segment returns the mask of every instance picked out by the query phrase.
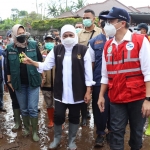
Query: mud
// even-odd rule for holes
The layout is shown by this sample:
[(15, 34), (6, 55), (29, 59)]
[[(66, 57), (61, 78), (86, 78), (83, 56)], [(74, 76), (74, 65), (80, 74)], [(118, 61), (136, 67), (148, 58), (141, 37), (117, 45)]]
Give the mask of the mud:
[[(7, 110), (7, 113), (0, 113), (0, 150), (48, 150), (48, 147), (50, 143), (53, 139), (53, 127), (52, 129), (48, 129), (46, 125), (47, 125), (48, 120), (47, 115), (45, 104), (43, 100), (43, 96), (40, 94), (39, 108), (41, 110), (39, 114), (39, 123), (38, 121), (39, 127), (39, 131), (40, 141), (38, 142), (33, 142), (31, 133), (28, 137), (23, 137), (22, 134), (23, 127), (16, 132), (12, 132), (12, 128), (14, 124), (12, 107), (11, 105), (11, 101), (8, 93), (5, 93), (4, 98), (4, 105)], [(94, 148), (94, 144), (96, 136), (95, 131), (93, 120), (93, 115), (90, 120), (88, 122), (88, 126), (83, 128), (81, 126), (79, 129), (76, 142), (78, 147), (78, 150), (109, 150), (109, 147), (107, 143), (105, 143), (105, 146), (101, 148)], [(64, 125), (64, 129), (62, 135), (61, 144), (59, 148), (56, 150), (65, 150), (67, 149), (68, 129), (68, 122), (66, 117), (66, 121)], [(143, 146), (142, 150), (150, 150), (150, 137), (146, 137), (143, 133)], [(128, 126), (126, 130), (125, 141), (125, 150), (130, 150), (129, 146), (128, 145), (129, 134), (130, 132)]]

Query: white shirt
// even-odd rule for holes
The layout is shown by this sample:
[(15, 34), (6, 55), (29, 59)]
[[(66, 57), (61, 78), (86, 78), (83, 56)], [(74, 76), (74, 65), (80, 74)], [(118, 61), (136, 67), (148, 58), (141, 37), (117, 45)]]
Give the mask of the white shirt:
[[(63, 76), (63, 90), (62, 99), (62, 103), (71, 104), (80, 103), (84, 101), (85, 100), (77, 101), (79, 102), (74, 102), (72, 86), (72, 58), (71, 60), (72, 53), (72, 49), (68, 48), (65, 48), (65, 53), (63, 61), (63, 72), (62, 70)], [(92, 69), (91, 59), (90, 54), (88, 49), (87, 52), (85, 54), (84, 59), (85, 77), (85, 82), (86, 86), (92, 86), (93, 82), (93, 78)], [(38, 72), (42, 73), (45, 70), (50, 70), (54, 65), (55, 67), (55, 59), (54, 52), (52, 49), (51, 51), (47, 56), (44, 62), (38, 62), (39, 64)], [(60, 101), (60, 100), (54, 98), (55, 100)]]
[[(144, 80), (145, 82), (150, 81), (150, 44), (146, 37), (144, 37), (141, 49), (139, 54), (139, 58), (141, 66), (141, 70), (144, 76)], [(103, 50), (102, 65), (102, 76), (101, 83), (106, 84), (108, 84), (108, 77), (106, 65), (106, 61), (104, 56), (104, 52)], [(113, 38), (112, 44), (113, 42), (116, 46), (117, 48), (118, 46), (118, 45), (125, 41), (131, 41), (132, 37), (132, 33), (129, 31), (127, 31), (127, 32), (119, 44), (115, 41), (115, 38)]]

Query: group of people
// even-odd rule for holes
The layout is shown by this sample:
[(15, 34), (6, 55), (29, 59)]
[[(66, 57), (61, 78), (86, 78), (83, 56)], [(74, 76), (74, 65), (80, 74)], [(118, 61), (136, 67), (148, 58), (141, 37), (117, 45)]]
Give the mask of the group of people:
[[(60, 144), (63, 125), (65, 121), (66, 109), (69, 109), (68, 119), (69, 123), (68, 146), (70, 150), (76, 150), (77, 148), (75, 141), (79, 125), (83, 126), (87, 126), (87, 118), (90, 118), (89, 106), (91, 102), (95, 127), (97, 136), (95, 140), (95, 146), (103, 147), (106, 139), (109, 144), (111, 150), (124, 150), (124, 137), (126, 126), (129, 120), (130, 132), (129, 146), (134, 150), (140, 150), (142, 146), (142, 138), (146, 117), (150, 117), (150, 65), (149, 61), (150, 55), (150, 44), (146, 34), (148, 30), (143, 34), (144, 27), (139, 25), (137, 29), (141, 34), (132, 33), (129, 29), (130, 25), (130, 17), (126, 10), (114, 7), (109, 11), (104, 11), (100, 12), (98, 26), (95, 25), (95, 14), (93, 10), (88, 9), (84, 11), (83, 18), (83, 23), (79, 22), (74, 26), (69, 24), (65, 25), (61, 28), (61, 33), (60, 38), (57, 30), (53, 30), (58, 34), (56, 36), (53, 31), (44, 36), (44, 50), (40, 51), (38, 43), (28, 37), (25, 28), (19, 24), (14, 25), (11, 31), (8, 35), (9, 39), (9, 43), (3, 52), (4, 61), (4, 78), (12, 100), (12, 105), (14, 116), (15, 125), (12, 130), (18, 130), (21, 126), (21, 117), (24, 125), (24, 136), (30, 135), (30, 126), (32, 126), (32, 135), (34, 141), (39, 141), (38, 130), (38, 112), (39, 90), (41, 90), (47, 107), (47, 112), (49, 120), (48, 127), (50, 128), (54, 127), (54, 140), (50, 144), (49, 149), (56, 149)], [(145, 134), (150, 136), (150, 119)], [(2, 103), (0, 109), (4, 111)], [(82, 117), (80, 124), (80, 113)], [(1, 90), (1, 94), (3, 97), (3, 91)], [(3, 73), (1, 73), (1, 78)]]

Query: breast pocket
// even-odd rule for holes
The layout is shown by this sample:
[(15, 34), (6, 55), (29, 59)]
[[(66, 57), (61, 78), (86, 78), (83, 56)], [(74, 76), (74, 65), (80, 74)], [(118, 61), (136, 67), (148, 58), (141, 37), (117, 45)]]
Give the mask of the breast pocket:
[(37, 60), (37, 55), (36, 50), (32, 51), (27, 52), (27, 56), (31, 58), (33, 60)]

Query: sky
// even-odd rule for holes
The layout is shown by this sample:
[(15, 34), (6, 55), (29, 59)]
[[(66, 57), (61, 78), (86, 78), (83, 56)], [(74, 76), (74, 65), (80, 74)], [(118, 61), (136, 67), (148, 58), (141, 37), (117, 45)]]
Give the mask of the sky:
[[(36, 0), (1, 0), (0, 1), (2, 1), (0, 7), (0, 16), (2, 19), (2, 20), (10, 17), (11, 13), (11, 8), (17, 8), (19, 10), (25, 10), (29, 12), (30, 13), (32, 11), (36, 11)], [(117, 0), (119, 1), (127, 6), (140, 7), (147, 6), (149, 5), (150, 7), (150, 0), (129, 0), (131, 1), (127, 0)], [(38, 4), (43, 3), (45, 6), (45, 8), (47, 4), (51, 2), (51, 0), (37, 0), (38, 2)], [(89, 4), (99, 2), (103, 2), (106, 0), (85, 0), (87, 4), (88, 2)], [(41, 12), (41, 8), (39, 8), (39, 12)]]

